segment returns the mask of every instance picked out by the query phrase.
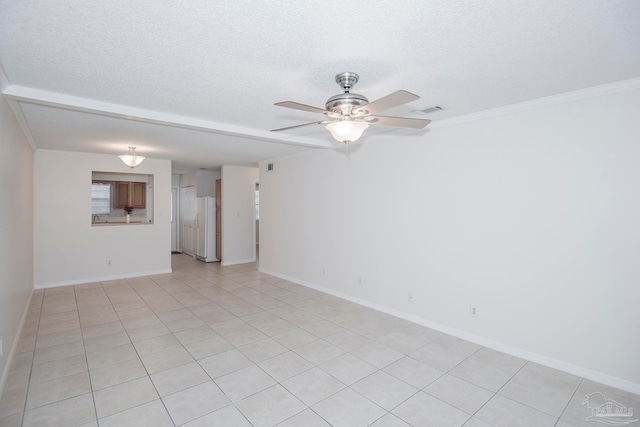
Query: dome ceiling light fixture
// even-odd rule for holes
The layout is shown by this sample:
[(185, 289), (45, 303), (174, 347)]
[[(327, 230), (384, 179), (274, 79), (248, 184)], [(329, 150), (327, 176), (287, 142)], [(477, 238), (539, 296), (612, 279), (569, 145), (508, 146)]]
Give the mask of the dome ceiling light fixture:
[(370, 103), (366, 97), (360, 94), (350, 93), (351, 88), (359, 81), (359, 75), (353, 72), (344, 72), (336, 75), (335, 80), (345, 92), (329, 98), (325, 104), (325, 109), (315, 107), (291, 101), (278, 102), (273, 105), (326, 115), (326, 119), (288, 127), (275, 129), (271, 131), (282, 131), (315, 124), (325, 124), (335, 140), (346, 144), (358, 140), (370, 124), (421, 129), (427, 126), (432, 120), (375, 115), (379, 112), (405, 104), (419, 99), (420, 97), (404, 90), (400, 90)]
[(145, 157), (136, 155), (136, 146), (128, 146), (129, 150), (126, 154), (118, 156), (122, 161), (126, 165), (131, 168), (134, 168), (142, 163), (145, 159)]

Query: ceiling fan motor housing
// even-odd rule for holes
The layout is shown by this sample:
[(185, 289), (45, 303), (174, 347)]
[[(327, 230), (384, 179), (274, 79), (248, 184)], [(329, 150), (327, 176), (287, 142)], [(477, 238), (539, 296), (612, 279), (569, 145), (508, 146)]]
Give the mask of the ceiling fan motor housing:
[(368, 99), (363, 95), (352, 93), (344, 93), (342, 94), (336, 95), (328, 99), (325, 105), (326, 110), (343, 115), (350, 115), (352, 110), (365, 105), (369, 103)]
[(344, 116), (349, 116), (354, 109), (361, 107), (369, 103), (368, 99), (362, 95), (353, 93), (349, 93), (350, 89), (358, 82), (359, 78), (358, 74), (351, 72), (343, 72), (335, 76), (336, 83), (344, 90), (344, 93), (336, 95), (328, 99), (325, 105), (325, 110)]

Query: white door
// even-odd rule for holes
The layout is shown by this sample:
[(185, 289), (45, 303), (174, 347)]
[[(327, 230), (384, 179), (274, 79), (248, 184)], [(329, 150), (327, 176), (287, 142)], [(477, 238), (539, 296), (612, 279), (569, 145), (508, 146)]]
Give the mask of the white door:
[(181, 252), (191, 255), (195, 254), (196, 246), (196, 204), (195, 189), (192, 185), (188, 187), (181, 187), (180, 192), (180, 244), (180, 248)]
[(179, 231), (178, 222), (179, 222), (178, 215), (178, 187), (172, 187), (171, 190), (171, 252), (178, 252), (178, 229)]

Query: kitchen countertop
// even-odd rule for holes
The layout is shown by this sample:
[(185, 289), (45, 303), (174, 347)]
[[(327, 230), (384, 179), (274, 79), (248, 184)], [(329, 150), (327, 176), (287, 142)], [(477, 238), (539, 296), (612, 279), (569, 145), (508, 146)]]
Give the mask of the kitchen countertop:
[(148, 224), (152, 224), (151, 222), (139, 221), (131, 221), (128, 223), (124, 221), (110, 221), (108, 222), (101, 222), (93, 223), (90, 225), (95, 226), (104, 226), (125, 225), (135, 225)]

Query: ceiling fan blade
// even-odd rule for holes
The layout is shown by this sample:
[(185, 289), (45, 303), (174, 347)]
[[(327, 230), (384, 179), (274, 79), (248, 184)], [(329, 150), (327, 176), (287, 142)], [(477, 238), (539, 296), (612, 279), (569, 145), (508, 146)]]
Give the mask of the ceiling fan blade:
[(276, 129), (271, 130), (271, 132), (281, 131), (302, 127), (317, 124), (325, 124), (333, 122), (330, 120), (322, 120), (324, 121), (319, 121), (313, 122), (297, 125)]
[(278, 102), (273, 105), (289, 108), (306, 111), (314, 113), (326, 114), (329, 112), (320, 108), (307, 105), (291, 101), (286, 101), (282, 102)]
[(426, 119), (404, 118), (400, 117), (380, 116), (376, 116), (370, 115), (365, 117), (364, 118), (364, 122), (372, 124), (401, 127), (415, 128), (418, 129), (426, 127), (432, 120)]
[(353, 114), (357, 114), (361, 113), (368, 114), (374, 114), (400, 105), (420, 99), (420, 97), (407, 91), (400, 90), (393, 93), (354, 110)]

